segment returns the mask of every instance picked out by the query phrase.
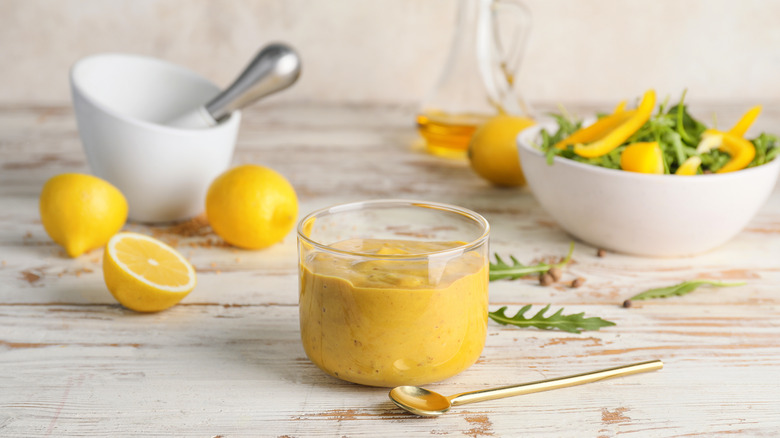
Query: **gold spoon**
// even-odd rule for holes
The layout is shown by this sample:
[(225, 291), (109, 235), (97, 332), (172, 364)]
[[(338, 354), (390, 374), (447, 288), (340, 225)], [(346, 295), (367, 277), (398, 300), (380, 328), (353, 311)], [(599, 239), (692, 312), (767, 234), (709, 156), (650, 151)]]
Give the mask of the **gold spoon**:
[(453, 406), (489, 400), (544, 391), (583, 384), (605, 379), (658, 370), (663, 367), (662, 361), (658, 360), (644, 362), (569, 376), (509, 386), (462, 393), (447, 397), (438, 393), (415, 386), (400, 386), (392, 389), (389, 394), (391, 400), (399, 407), (411, 413), (421, 416), (435, 417), (445, 413)]

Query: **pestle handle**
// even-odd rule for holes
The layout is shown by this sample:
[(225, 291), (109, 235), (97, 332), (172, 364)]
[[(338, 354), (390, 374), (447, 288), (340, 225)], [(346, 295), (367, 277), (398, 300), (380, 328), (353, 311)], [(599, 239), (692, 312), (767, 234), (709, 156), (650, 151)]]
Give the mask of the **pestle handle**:
[(245, 107), (264, 97), (287, 88), (298, 79), (301, 69), (300, 57), (292, 48), (282, 43), (272, 43), (263, 48), (252, 60), (233, 83), (204, 106), (195, 109), (164, 123), (169, 126), (184, 128), (205, 128), (214, 125), (234, 111)]
[(298, 79), (301, 69), (301, 63), (298, 54), (290, 47), (281, 43), (273, 43), (263, 48), (248, 65), (241, 74), (229, 87), (205, 105), (206, 109), (216, 121), (228, 116), (232, 111), (245, 107), (264, 97), (287, 88)]

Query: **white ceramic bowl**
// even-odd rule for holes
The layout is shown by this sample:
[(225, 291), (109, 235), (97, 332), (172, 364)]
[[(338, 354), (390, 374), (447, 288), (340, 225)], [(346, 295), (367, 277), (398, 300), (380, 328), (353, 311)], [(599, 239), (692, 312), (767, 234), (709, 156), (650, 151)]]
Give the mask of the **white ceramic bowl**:
[(122, 54), (99, 54), (82, 59), (72, 67), (70, 75), (72, 96), (79, 132), (92, 172), (116, 186), (126, 196), (129, 206), (129, 219), (141, 222), (164, 222), (188, 219), (204, 211), (205, 194), (211, 181), (230, 165), (241, 118), (238, 111), (213, 128), (188, 130), (168, 127), (160, 124), (188, 110), (203, 104), (219, 93), (219, 88), (207, 80), (185, 68), (153, 58)]
[(547, 164), (545, 156), (532, 145), (538, 144), (541, 128), (553, 129), (554, 125), (541, 124), (522, 131), (517, 139), (521, 165), (529, 186), (535, 197), (545, 210), (570, 234), (596, 247), (642, 256), (680, 256), (697, 254), (720, 246), (740, 232), (763, 205), (774, 188), (780, 169), (780, 160), (776, 159), (768, 164), (731, 173), (691, 176), (651, 175), (604, 168), (556, 156), (552, 165)]

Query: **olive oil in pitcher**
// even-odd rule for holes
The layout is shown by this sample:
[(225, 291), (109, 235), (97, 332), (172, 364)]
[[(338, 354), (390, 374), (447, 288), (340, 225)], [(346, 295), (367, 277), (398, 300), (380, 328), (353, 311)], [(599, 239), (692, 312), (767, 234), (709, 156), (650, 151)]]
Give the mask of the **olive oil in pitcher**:
[(530, 111), (514, 89), (514, 75), (519, 66), (530, 22), (530, 16), (523, 5), (513, 0), (460, 0), (454, 40), (443, 73), (437, 85), (424, 102), (416, 118), (418, 129), (426, 144), (427, 151), (432, 154), (453, 158), (465, 157), (471, 137), (480, 125), (495, 115), (504, 114), (528, 118), (531, 125)]
[(482, 114), (454, 114), (438, 111), (430, 111), (425, 113), (418, 114), (416, 119), (419, 132), (425, 140), (427, 150), (435, 155), (456, 157), (461, 156), (467, 149), (470, 140), (478, 126), (485, 122), (490, 116)]

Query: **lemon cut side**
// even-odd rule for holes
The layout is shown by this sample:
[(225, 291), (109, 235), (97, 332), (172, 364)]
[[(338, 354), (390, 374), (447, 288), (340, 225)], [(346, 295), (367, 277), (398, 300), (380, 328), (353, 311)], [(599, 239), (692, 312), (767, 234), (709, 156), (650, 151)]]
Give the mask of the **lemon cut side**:
[(164, 310), (176, 304), (194, 289), (196, 282), (196, 276), (194, 268), (181, 254), (171, 247), (151, 237), (137, 233), (121, 232), (112, 237), (107, 244), (103, 262), (104, 280), (110, 292), (124, 307), (141, 312), (154, 312)]

